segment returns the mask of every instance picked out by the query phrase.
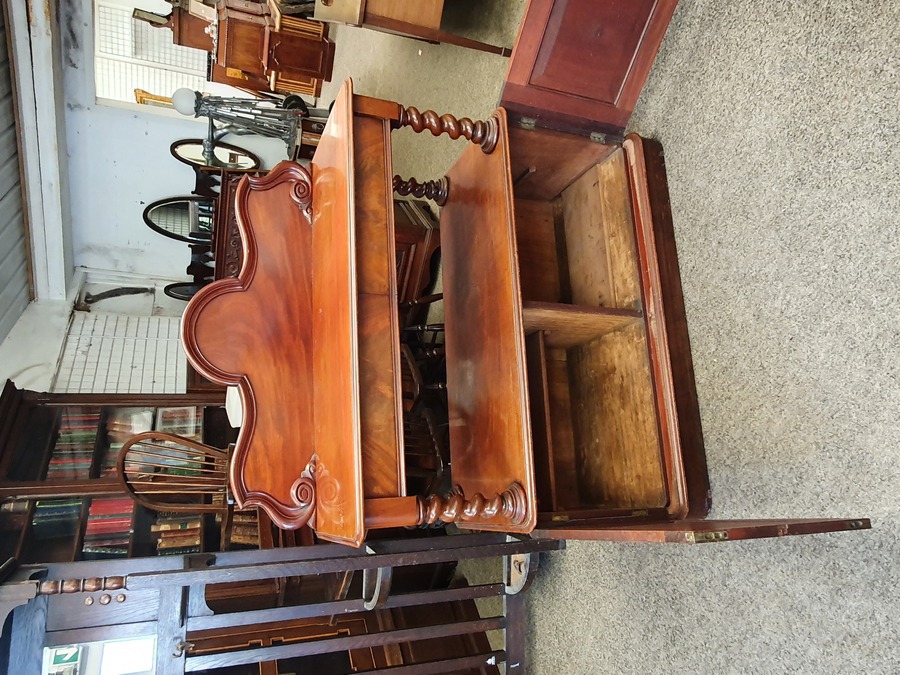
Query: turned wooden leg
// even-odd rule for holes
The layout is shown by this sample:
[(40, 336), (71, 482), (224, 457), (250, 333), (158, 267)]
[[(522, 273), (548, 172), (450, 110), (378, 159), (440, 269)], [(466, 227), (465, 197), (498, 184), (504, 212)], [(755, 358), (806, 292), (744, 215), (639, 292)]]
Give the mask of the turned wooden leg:
[(417, 133), (428, 130), (435, 136), (445, 133), (455, 140), (462, 136), (474, 143), (479, 144), (486, 154), (491, 153), (496, 146), (499, 133), (499, 123), (494, 114), (487, 121), (473, 121), (464, 117), (458, 119), (452, 115), (439, 115), (430, 109), (421, 113), (415, 106), (401, 109), (398, 127), (409, 126)]
[(445, 497), (436, 494), (423, 498), (419, 497), (419, 516), (417, 525), (431, 525), (438, 521), (446, 523), (461, 521), (472, 521), (487, 520), (499, 515), (511, 525), (519, 525), (525, 522), (527, 514), (526, 509), (526, 496), (524, 488), (517, 482), (510, 485), (504, 492), (495, 495), (489, 500), (477, 492), (471, 499), (466, 499), (462, 491), (458, 486)]
[(393, 178), (393, 190), (402, 196), (411, 194), (419, 199), (423, 197), (433, 200), (437, 205), (442, 206), (446, 203), (449, 191), (449, 180), (447, 176), (437, 180), (420, 183), (414, 178), (406, 180), (396, 175)]

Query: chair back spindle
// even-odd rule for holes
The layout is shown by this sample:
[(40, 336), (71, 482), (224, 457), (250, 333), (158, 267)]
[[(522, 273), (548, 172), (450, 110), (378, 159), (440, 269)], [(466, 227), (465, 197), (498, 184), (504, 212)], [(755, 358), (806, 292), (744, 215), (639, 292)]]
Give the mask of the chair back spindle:
[(229, 454), (227, 450), (218, 449), (175, 434), (153, 431), (134, 435), (122, 446), (117, 459), (118, 475), (126, 491), (138, 503), (154, 511), (196, 513), (225, 513), (229, 510), (228, 487), (228, 472)]

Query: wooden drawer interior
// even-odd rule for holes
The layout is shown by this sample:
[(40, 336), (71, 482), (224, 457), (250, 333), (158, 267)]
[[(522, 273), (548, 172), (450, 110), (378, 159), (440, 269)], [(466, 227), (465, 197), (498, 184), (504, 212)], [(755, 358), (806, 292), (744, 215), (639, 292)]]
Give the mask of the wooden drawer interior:
[(536, 182), (516, 186), (515, 215), (522, 299), (539, 509), (542, 513), (613, 512), (666, 508), (669, 500), (643, 302), (632, 205), (624, 150), (610, 147), (601, 162), (590, 166), (556, 196), (545, 198), (556, 189)]

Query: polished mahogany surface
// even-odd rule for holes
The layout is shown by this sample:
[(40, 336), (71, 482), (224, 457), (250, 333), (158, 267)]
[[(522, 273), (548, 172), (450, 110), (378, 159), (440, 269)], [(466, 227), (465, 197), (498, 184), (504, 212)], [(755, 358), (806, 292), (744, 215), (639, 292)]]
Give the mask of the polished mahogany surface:
[(526, 377), (524, 330), (515, 235), (506, 114), (502, 108), (494, 113), (499, 129), (497, 147), (488, 155), (475, 145), (468, 145), (449, 173), (450, 197), (441, 214), (442, 249), (451, 460), (453, 481), (468, 499), (478, 492), (488, 498), (519, 482), (525, 491), (525, 515), (517, 525), (497, 517), (459, 523), (465, 527), (527, 533), (535, 527), (536, 515), (533, 456)]
[[(235, 450), (230, 479), (237, 503), (263, 506), (281, 528), (295, 528), (309, 521), (322, 539), (359, 546), (364, 538), (367, 519), (375, 526), (387, 523), (416, 524), (416, 502), (404, 500), (396, 273), (393, 236), (389, 123), (360, 97), (362, 111), (356, 115), (351, 81), (341, 88), (308, 172), (299, 165), (283, 162), (265, 180), (253, 179), (237, 188), (237, 214), (245, 256), (238, 278), (219, 280), (199, 293), (186, 311), (183, 327), (185, 349), (198, 371), (215, 381), (240, 387), (245, 420)], [(364, 515), (364, 496), (371, 499)]]
[[(364, 535), (359, 397), (359, 365), (358, 358), (356, 229), (355, 225), (353, 104), (352, 83), (348, 80), (340, 90), (311, 165), (313, 184), (313, 363), (312, 374), (315, 392), (313, 437), (316, 451), (317, 510), (315, 528), (320, 537), (337, 542), (359, 545)], [(287, 389), (291, 379), (284, 378)]]
[[(310, 194), (310, 176), (301, 166), (284, 161), (264, 178), (246, 177), (237, 188), (236, 205), (244, 259), (238, 277), (221, 279), (201, 289), (188, 304), (182, 322), (183, 343), (189, 361), (201, 375), (221, 384), (239, 386), (242, 401), (244, 422), (237, 440), (229, 474), (235, 501), (242, 507), (255, 505), (265, 508), (280, 527), (297, 528), (313, 515), (314, 501), (310, 481), (301, 481), (301, 473), (313, 455), (313, 382), (311, 377), (313, 353), (312, 229), (308, 209)], [(250, 452), (251, 447), (266, 447), (265, 453)], [(285, 386), (285, 373), (291, 373), (290, 386)]]
[(365, 499), (405, 495), (405, 482), (403, 456), (403, 426), (400, 375), (397, 275), (394, 222), (394, 208), (391, 189), (392, 171), (389, 120), (358, 113), (354, 115), (355, 197), (359, 350), (360, 410)]
[(390, 131), (403, 112), (395, 103), (354, 96), (349, 80), (339, 93), (309, 170), (284, 162), (265, 179), (246, 180), (237, 190), (237, 214), (245, 256), (238, 278), (218, 280), (198, 294), (186, 312), (183, 327), (185, 348), (198, 371), (214, 381), (239, 386), (245, 421), (236, 445), (230, 479), (237, 503), (263, 506), (281, 528), (294, 528), (308, 521), (322, 538), (359, 547), (369, 529), (457, 520), (475, 528), (527, 533), (535, 526), (534, 483), (525, 378), (523, 316), (517, 273), (505, 115), (500, 109), (486, 129), (502, 132), (502, 142), (471, 144), (450, 174), (458, 197), (445, 213), (456, 234), (447, 247), (446, 283), (452, 291), (445, 304), (448, 323), (456, 329), (447, 339), (451, 435), (454, 489), (448, 496), (405, 497), (395, 239), (391, 188)]

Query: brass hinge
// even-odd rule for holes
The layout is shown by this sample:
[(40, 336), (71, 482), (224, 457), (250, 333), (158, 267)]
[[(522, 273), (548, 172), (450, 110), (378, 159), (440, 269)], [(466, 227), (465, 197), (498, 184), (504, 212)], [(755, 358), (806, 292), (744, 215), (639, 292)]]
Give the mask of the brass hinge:
[(569, 516), (565, 514), (558, 514), (552, 516), (552, 521), (555, 522), (566, 522), (569, 520)]
[(597, 143), (606, 144), (607, 142), (607, 136), (605, 133), (595, 132), (590, 133), (590, 140)]
[(705, 532), (686, 532), (684, 536), (687, 543), (706, 543), (710, 542), (723, 541), (728, 539), (728, 531), (707, 531)]

